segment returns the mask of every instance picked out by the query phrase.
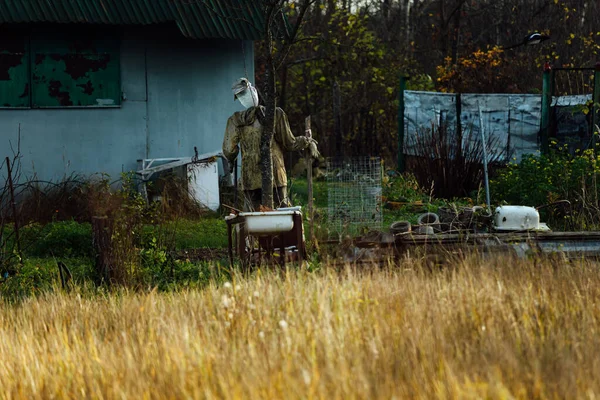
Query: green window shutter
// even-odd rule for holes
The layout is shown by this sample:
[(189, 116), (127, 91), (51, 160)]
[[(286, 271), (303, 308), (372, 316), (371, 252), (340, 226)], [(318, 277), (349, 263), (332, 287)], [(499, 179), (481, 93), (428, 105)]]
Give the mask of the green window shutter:
[(32, 107), (38, 108), (51, 107), (112, 107), (119, 106), (121, 97), (119, 59), (119, 40), (115, 38), (109, 38), (104, 34), (95, 34), (74, 29), (70, 35), (47, 34), (33, 33), (31, 41), (32, 45), (31, 58), (32, 82)]
[(0, 108), (11, 107), (30, 107), (29, 62), (28, 36), (22, 32), (18, 31), (6, 31), (2, 30), (0, 33)]

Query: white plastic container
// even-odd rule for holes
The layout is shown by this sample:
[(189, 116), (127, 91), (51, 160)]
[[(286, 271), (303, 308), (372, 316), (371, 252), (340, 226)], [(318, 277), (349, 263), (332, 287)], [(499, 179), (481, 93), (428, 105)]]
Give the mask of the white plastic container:
[(247, 231), (251, 234), (264, 234), (264, 235), (290, 231), (294, 227), (293, 219), (293, 215), (300, 212), (295, 208), (290, 209), (261, 212), (242, 212), (238, 215), (245, 217)]
[(199, 203), (214, 211), (218, 210), (220, 205), (219, 190), (219, 184), (218, 165), (215, 158), (215, 161), (198, 164), (187, 164), (187, 170), (190, 196)]
[(509, 205), (507, 206), (501, 206), (496, 208), (494, 218), (494, 223), (496, 231), (510, 231), (533, 230), (549, 230), (546, 224), (541, 224), (539, 213), (535, 208), (526, 206), (517, 206)]

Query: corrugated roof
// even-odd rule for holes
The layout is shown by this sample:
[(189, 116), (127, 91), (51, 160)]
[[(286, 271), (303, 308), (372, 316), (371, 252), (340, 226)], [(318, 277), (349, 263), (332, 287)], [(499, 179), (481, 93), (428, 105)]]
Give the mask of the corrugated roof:
[(260, 1), (254, 0), (0, 0), (0, 23), (33, 23), (37, 22), (102, 24), (123, 25), (145, 25), (169, 22), (175, 22), (185, 37), (198, 38), (259, 39), (264, 28), (264, 20)]

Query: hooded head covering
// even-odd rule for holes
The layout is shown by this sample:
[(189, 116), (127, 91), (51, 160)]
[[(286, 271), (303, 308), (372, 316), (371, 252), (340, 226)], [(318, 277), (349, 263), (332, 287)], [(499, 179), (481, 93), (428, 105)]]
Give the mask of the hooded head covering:
[(247, 108), (255, 107), (259, 105), (258, 94), (256, 90), (249, 80), (245, 78), (240, 78), (233, 84), (232, 89), (234, 96), (234, 100), (238, 99), (243, 106)]

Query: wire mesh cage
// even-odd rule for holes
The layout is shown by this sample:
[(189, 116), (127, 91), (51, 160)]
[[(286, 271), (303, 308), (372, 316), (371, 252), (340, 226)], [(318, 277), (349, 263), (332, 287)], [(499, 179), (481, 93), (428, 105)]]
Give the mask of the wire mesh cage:
[(382, 223), (382, 209), (381, 205), (382, 185), (382, 166), (380, 157), (359, 157), (344, 159), (327, 159), (326, 170), (328, 197), (328, 221), (330, 236), (349, 235), (359, 235), (371, 230), (380, 230)]

